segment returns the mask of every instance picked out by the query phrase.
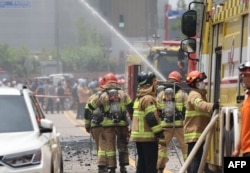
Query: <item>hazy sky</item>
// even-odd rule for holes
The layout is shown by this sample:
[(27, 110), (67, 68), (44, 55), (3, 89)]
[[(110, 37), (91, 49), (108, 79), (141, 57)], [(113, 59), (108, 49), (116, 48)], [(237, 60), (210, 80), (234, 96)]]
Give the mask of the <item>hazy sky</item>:
[[(172, 7), (172, 9), (176, 9), (177, 7), (177, 5), (176, 5), (178, 1), (179, 0), (169, 0), (169, 3)], [(185, 0), (187, 7), (188, 7), (189, 2), (193, 1), (191, 0)]]

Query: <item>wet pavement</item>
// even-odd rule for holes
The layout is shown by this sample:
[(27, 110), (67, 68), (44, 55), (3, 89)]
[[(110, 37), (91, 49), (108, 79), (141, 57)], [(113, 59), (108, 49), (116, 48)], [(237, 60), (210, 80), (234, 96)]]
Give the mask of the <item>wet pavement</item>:
[[(46, 114), (47, 118), (52, 120), (57, 128), (57, 130), (60, 134), (60, 139), (63, 152), (64, 169), (64, 173), (84, 173), (86, 172), (97, 173), (97, 167), (96, 163), (97, 159), (97, 154), (94, 141), (85, 130), (83, 120), (76, 119), (76, 114), (72, 111), (68, 111), (58, 114)], [(181, 166), (178, 158), (176, 152), (177, 151), (180, 158), (182, 157), (180, 150), (175, 139), (174, 139), (172, 144), (169, 145), (168, 149), (169, 157), (169, 161), (166, 165), (168, 170), (165, 170), (164, 173), (177, 173)], [(127, 168), (128, 173), (135, 173), (135, 165), (137, 157), (134, 143), (129, 143), (130, 164)], [(119, 172), (119, 165), (116, 171)], [(175, 148), (173, 144), (177, 145)]]

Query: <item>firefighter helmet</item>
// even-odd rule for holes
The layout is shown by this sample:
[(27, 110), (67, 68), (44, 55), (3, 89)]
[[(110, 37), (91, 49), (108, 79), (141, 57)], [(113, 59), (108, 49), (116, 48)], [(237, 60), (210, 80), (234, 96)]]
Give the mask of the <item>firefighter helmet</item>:
[(103, 87), (101, 86), (105, 85), (104, 77), (100, 77), (99, 80), (99, 87)]
[(187, 84), (190, 85), (195, 84), (193, 83), (198, 82), (202, 81), (207, 78), (206, 74), (204, 72), (196, 71), (190, 71), (192, 72), (188, 73), (186, 80)]
[(79, 84), (83, 86), (85, 86), (87, 83), (86, 79), (79, 78), (78, 81)]
[(92, 88), (93, 89), (97, 87), (97, 81), (92, 81), (88, 83), (88, 88)]
[(240, 72), (240, 74), (245, 74), (249, 73), (250, 75), (250, 61), (247, 61), (247, 62), (240, 64), (240, 66), (238, 68)]
[(149, 72), (143, 71), (142, 72), (138, 74), (138, 78), (137, 79), (138, 83), (140, 86), (148, 84), (153, 84), (153, 79), (156, 77), (154, 73), (153, 72)]
[(182, 78), (181, 74), (177, 71), (173, 71), (168, 75), (168, 79), (173, 79), (180, 83), (181, 81), (182, 83)]
[(117, 79), (115, 75), (112, 73), (109, 73), (105, 74), (103, 78), (104, 78), (104, 83), (107, 84), (113, 82), (113, 83), (117, 83)]

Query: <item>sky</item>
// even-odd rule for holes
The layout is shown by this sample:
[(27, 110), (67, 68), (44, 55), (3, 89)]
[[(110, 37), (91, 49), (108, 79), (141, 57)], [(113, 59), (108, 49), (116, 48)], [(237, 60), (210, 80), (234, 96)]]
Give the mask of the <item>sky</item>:
[[(177, 4), (178, 0), (169, 0), (169, 3), (172, 7), (172, 9), (176, 9), (177, 8)], [(194, 1), (192, 0), (185, 0), (187, 7), (188, 5), (191, 1)]]

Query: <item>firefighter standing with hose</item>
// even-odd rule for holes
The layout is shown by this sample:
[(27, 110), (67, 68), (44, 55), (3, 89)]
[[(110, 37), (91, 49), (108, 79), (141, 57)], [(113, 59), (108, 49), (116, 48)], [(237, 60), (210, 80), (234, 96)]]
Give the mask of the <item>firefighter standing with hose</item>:
[[(182, 90), (180, 85), (179, 85), (182, 81), (182, 77), (180, 73), (175, 70), (168, 75), (167, 82), (165, 85), (165, 89), (158, 93), (157, 97), (157, 101), (161, 114), (161, 125), (164, 130), (164, 138), (159, 140), (159, 149), (158, 154), (157, 167), (158, 173), (163, 173), (165, 166), (168, 161), (167, 148), (168, 144), (173, 140), (171, 139), (175, 136), (177, 139), (179, 144), (182, 151), (183, 159), (184, 161), (187, 157), (187, 145), (184, 140), (184, 136), (183, 123), (185, 116), (185, 106), (187, 98), (187, 93)], [(177, 155), (178, 157), (178, 152)]]
[[(204, 130), (210, 121), (212, 112), (216, 109), (219, 109), (219, 104), (218, 102), (214, 103), (211, 103), (207, 102), (207, 97), (206, 99), (207, 92), (206, 90), (204, 81), (207, 77), (205, 73), (204, 72), (196, 71), (191, 71), (187, 76), (186, 80), (187, 84), (191, 87), (191, 91), (189, 92), (186, 106), (186, 110), (184, 124), (184, 139), (188, 146), (188, 154), (190, 154), (196, 143)], [(199, 168), (200, 163), (202, 158), (203, 150), (203, 145), (201, 145), (198, 150), (189, 166), (187, 170), (187, 173), (197, 173)]]
[(103, 87), (103, 91), (99, 98), (100, 99), (93, 99), (89, 105), (89, 107), (93, 110), (97, 108), (100, 108), (104, 114), (104, 118), (101, 123), (103, 130), (99, 143), (98, 158), (99, 172), (105, 172), (107, 166), (108, 170), (109, 168), (109, 173), (115, 173), (115, 169), (117, 168), (116, 157), (116, 144), (118, 149), (119, 157), (120, 173), (127, 173), (126, 169), (126, 165), (129, 165), (128, 152), (128, 142), (127, 138), (128, 134), (128, 121), (127, 112), (132, 116), (133, 109), (132, 107), (133, 103), (131, 99), (128, 94), (123, 91), (119, 86), (116, 76), (112, 73), (107, 73), (104, 77), (104, 81), (105, 85)]
[(157, 82), (155, 74), (151, 72), (147, 72), (143, 71), (138, 76), (138, 85), (136, 99), (133, 107), (134, 109), (132, 121), (131, 134), (130, 140), (136, 143), (137, 152), (138, 154), (138, 158), (136, 170), (136, 173), (156, 173), (157, 171), (156, 167), (157, 163), (158, 147), (158, 139), (163, 137), (163, 132), (162, 128), (160, 124), (160, 119), (158, 111), (157, 106), (156, 98)]

